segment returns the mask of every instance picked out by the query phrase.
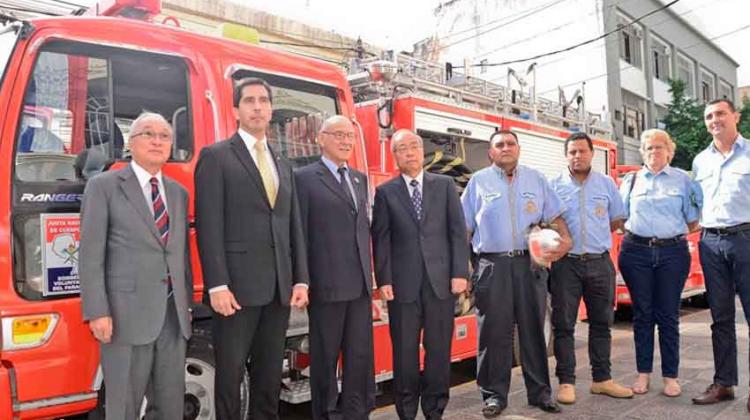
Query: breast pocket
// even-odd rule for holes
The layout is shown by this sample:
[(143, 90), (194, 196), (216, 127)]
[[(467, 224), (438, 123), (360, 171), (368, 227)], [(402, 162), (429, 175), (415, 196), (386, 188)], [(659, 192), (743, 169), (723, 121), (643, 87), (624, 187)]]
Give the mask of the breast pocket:
[(483, 213), (491, 214), (495, 215), (499, 214), (503, 212), (502, 193), (498, 192), (489, 192), (491, 193), (486, 193), (481, 196), (482, 210)]
[(731, 192), (734, 193), (750, 193), (750, 160), (738, 162), (729, 170), (730, 175), (728, 184)]
[(607, 219), (608, 217), (609, 197), (602, 195), (597, 195), (590, 198), (587, 203), (588, 211), (595, 217), (599, 219)]
[(533, 219), (539, 215), (541, 211), (541, 199), (535, 192), (521, 192), (521, 209), (524, 214), (529, 217)]

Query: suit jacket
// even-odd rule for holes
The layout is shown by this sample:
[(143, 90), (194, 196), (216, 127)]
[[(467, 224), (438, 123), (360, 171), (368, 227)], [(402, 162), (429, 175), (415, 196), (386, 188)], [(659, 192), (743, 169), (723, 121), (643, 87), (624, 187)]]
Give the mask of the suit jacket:
[[(330, 302), (352, 300), (362, 296), (363, 290), (370, 294), (372, 288), (370, 254), (370, 240), (368, 210), (368, 187), (366, 175), (351, 168), (349, 173), (357, 204), (356, 208), (338, 181), (321, 160), (294, 171), (302, 218), (302, 223), (307, 243), (308, 266), (310, 271), (310, 284), (311, 302)], [(343, 183), (344, 189), (349, 187)]]
[(422, 219), (418, 220), (404, 179), (400, 175), (379, 186), (376, 191), (373, 214), (372, 233), (377, 286), (392, 285), (394, 290), (394, 299), (398, 302), (413, 302), (419, 297), (422, 279), (426, 278), (430, 283), (437, 297), (443, 299), (451, 297), (451, 278), (458, 277), (467, 278), (469, 251), (464, 217), (454, 182), (450, 177), (425, 172), (423, 182)]
[(291, 164), (274, 154), (279, 183), (275, 206), (271, 207), (264, 189), (260, 173), (239, 134), (202, 149), (195, 172), (196, 197), (195, 201), (197, 237), (207, 298), (209, 289), (221, 285), (227, 285), (241, 306), (261, 306), (271, 303), (275, 297), (284, 305), (289, 305), (293, 283), (308, 283), (308, 273), (303, 233)]
[(167, 305), (168, 288), (167, 279), (171, 279), (180, 327), (184, 337), (189, 339), (191, 332), (188, 309), (192, 293), (192, 280), (188, 241), (188, 226), (187, 221), (188, 195), (183, 186), (162, 175), (169, 218), (169, 233), (167, 245), (163, 245), (152, 214), (149, 209), (152, 204), (147, 202), (132, 167), (128, 165), (122, 169), (98, 175), (89, 180), (84, 192), (81, 211), (79, 275), (84, 319), (89, 320), (111, 315), (113, 322), (113, 343), (140, 345), (150, 343), (157, 338), (163, 326)]

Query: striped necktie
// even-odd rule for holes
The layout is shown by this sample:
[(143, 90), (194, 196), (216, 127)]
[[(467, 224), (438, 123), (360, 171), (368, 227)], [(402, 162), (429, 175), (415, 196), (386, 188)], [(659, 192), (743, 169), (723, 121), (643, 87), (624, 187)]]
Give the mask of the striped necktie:
[(169, 218), (164, 201), (159, 191), (159, 181), (155, 176), (150, 179), (153, 210), (155, 223), (163, 244), (166, 245), (168, 240), (169, 228)]

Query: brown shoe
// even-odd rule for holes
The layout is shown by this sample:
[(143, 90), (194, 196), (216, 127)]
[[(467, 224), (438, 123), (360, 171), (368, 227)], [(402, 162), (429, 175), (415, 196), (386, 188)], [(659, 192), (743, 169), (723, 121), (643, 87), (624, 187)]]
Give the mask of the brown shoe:
[(721, 401), (732, 400), (734, 399), (734, 392), (733, 387), (725, 387), (715, 383), (709, 386), (704, 393), (692, 399), (692, 403), (699, 405), (708, 405), (717, 403)]
[(591, 386), (591, 394), (601, 394), (609, 396), (615, 398), (632, 398), (634, 394), (632, 390), (616, 383), (612, 379), (604, 381), (598, 382), (593, 382)]

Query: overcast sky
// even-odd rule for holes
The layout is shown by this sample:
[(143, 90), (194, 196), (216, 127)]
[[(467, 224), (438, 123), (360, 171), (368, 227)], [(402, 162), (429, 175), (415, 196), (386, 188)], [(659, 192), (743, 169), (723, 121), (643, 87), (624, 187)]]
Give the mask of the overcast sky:
[[(436, 7), (442, 3), (452, 3), (453, 7), (461, 7), (461, 2), (469, 6), (476, 1), (493, 1), (486, 0), (352, 0), (345, 2), (338, 0), (230, 0), (275, 14), (354, 37), (360, 36), (369, 43), (391, 49), (410, 50), (413, 43), (432, 35), (438, 19), (435, 14)], [(732, 34), (727, 34), (750, 24), (750, 0), (681, 0), (673, 6), (677, 13), (689, 12), (682, 16), (710, 38), (719, 37), (713, 41), (740, 64), (738, 72), (739, 86), (750, 85), (750, 27)], [(484, 36), (491, 37), (491, 33)]]

